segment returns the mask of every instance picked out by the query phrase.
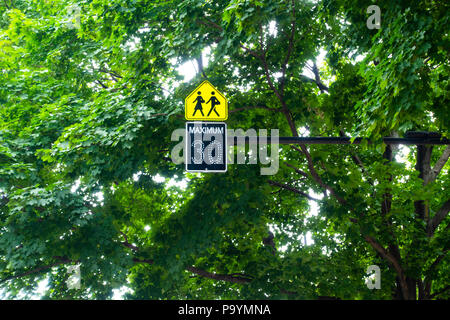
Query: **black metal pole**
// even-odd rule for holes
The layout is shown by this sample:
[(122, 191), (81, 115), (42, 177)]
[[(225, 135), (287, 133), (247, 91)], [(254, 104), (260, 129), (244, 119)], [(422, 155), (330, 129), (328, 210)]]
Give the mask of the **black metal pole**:
[[(364, 138), (359, 137), (354, 139), (355, 140), (351, 143), (351, 137), (279, 137), (278, 142), (280, 144), (361, 144)], [(404, 138), (384, 137), (383, 140), (384, 143), (390, 145), (450, 145), (450, 140), (445, 138), (433, 137), (408, 137)], [(251, 141), (257, 141), (261, 143), (258, 139), (258, 137), (251, 137), (247, 136), (237, 137), (228, 137), (228, 142), (230, 145), (247, 144)], [(275, 143), (270, 136), (267, 139), (267, 143)], [(368, 143), (372, 143), (369, 140)]]

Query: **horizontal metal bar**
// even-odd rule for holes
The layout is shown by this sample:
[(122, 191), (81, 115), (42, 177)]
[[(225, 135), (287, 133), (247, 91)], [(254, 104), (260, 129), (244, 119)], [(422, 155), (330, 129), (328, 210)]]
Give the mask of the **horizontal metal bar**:
[[(279, 144), (361, 144), (364, 138), (358, 137), (351, 143), (351, 137), (279, 137)], [(383, 142), (390, 145), (450, 145), (450, 140), (445, 138), (433, 137), (410, 137), (406, 138), (384, 137)], [(251, 141), (257, 141), (261, 143), (256, 136), (248, 137), (250, 136), (241, 137), (237, 137), (228, 137), (228, 145), (248, 144)], [(266, 143), (274, 143), (269, 135)], [(368, 143), (372, 143), (369, 140)]]

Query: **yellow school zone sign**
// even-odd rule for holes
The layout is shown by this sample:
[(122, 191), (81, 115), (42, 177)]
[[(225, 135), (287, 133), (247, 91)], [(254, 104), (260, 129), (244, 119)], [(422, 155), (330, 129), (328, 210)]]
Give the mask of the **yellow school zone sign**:
[(186, 120), (209, 121), (220, 121), (227, 120), (228, 116), (228, 104), (227, 100), (212, 84), (205, 80), (193, 91), (189, 94), (185, 100), (185, 116)]

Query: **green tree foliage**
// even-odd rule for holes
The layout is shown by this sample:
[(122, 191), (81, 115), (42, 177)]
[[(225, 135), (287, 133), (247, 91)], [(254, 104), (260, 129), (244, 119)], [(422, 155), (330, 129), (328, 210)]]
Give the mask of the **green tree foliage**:
[[(449, 5), (444, 1), (379, 1), (382, 28), (370, 30), (366, 26), (368, 1), (342, 0), (305, 1), (271, 0), (111, 0), (43, 1), (4, 0), (0, 7), (0, 287), (9, 298), (32, 292), (43, 278), (49, 282), (44, 298), (109, 299), (115, 289), (127, 287), (129, 299), (237, 298), (242, 299), (316, 299), (321, 298), (360, 299), (420, 299), (449, 298), (449, 185), (447, 161), (450, 149), (443, 146), (402, 148), (406, 158), (400, 162), (400, 149), (379, 143), (381, 136), (403, 136), (407, 130), (435, 132), (448, 137), (449, 119), (449, 77), (448, 48)], [(375, 143), (368, 145), (280, 146), (280, 169), (275, 176), (260, 176), (260, 165), (230, 165), (226, 174), (190, 174), (170, 160), (172, 130), (184, 127), (183, 100), (205, 77), (228, 97), (230, 109), (228, 128), (278, 128), (282, 136), (297, 136), (303, 131), (312, 136), (366, 136)], [(369, 290), (364, 282), (367, 267), (374, 264), (381, 267), (381, 290)], [(82, 278), (80, 290), (66, 288), (67, 266), (80, 264)], [(176, 68), (189, 60), (195, 64), (198, 72), (186, 83)], [(321, 52), (327, 52), (324, 64), (315, 63)], [(207, 64), (202, 56), (209, 51)]]

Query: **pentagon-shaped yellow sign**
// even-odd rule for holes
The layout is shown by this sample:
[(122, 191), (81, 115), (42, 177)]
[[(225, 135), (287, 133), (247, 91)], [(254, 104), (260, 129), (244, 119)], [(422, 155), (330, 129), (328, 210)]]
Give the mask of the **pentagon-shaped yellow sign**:
[(193, 91), (189, 94), (185, 100), (185, 116), (186, 120), (207, 121), (220, 121), (227, 120), (228, 116), (228, 104), (227, 100), (212, 84), (205, 80)]

